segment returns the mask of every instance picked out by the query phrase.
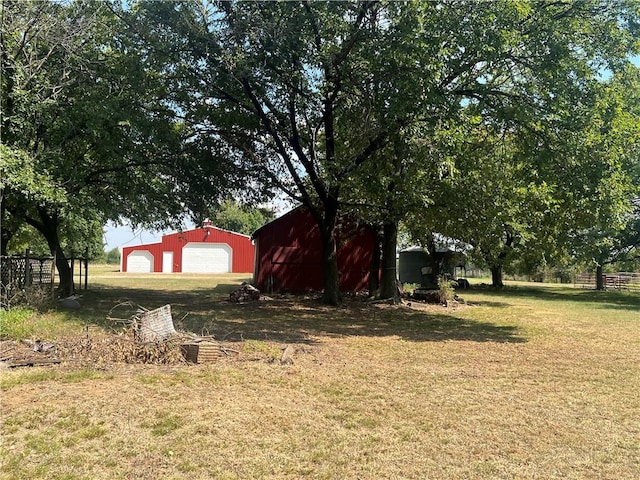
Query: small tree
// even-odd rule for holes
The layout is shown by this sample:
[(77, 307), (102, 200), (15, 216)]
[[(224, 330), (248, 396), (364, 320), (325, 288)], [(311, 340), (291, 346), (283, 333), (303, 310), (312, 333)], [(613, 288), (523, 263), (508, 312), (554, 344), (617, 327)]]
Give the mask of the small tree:
[(118, 248), (114, 248), (106, 252), (106, 263), (112, 265), (118, 265), (120, 264), (121, 256), (120, 250)]
[(275, 218), (274, 212), (268, 208), (262, 208), (249, 205), (244, 205), (232, 200), (226, 200), (217, 207), (212, 209), (207, 216), (212, 220), (215, 226), (231, 231), (247, 235), (251, 235), (254, 231)]

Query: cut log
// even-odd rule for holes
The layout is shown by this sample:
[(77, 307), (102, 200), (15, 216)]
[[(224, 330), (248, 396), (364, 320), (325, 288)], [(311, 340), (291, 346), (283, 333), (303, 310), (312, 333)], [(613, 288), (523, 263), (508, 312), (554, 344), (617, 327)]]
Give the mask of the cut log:
[(9, 362), (5, 363), (5, 366), (9, 368), (21, 367), (34, 366), (43, 366), (57, 364), (61, 363), (61, 360), (55, 359), (25, 359), (25, 360)]

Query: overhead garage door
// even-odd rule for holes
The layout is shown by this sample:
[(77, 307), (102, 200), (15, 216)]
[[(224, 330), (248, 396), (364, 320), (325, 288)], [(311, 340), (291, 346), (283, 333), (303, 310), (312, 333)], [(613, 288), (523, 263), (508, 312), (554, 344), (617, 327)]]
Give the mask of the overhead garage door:
[(146, 273), (153, 272), (154, 258), (150, 252), (146, 251), (134, 251), (127, 256), (127, 272), (138, 273)]
[(232, 271), (232, 251), (230, 246), (226, 244), (192, 242), (187, 244), (183, 247), (182, 254), (182, 272), (191, 273), (227, 273)]

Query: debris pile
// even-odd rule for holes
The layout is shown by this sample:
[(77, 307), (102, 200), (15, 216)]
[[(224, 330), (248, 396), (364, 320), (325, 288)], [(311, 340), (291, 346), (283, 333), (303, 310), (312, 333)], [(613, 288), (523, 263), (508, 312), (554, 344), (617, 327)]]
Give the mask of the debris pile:
[(251, 301), (256, 301), (260, 300), (261, 296), (261, 292), (250, 284), (243, 281), (242, 285), (230, 293), (229, 301), (235, 303), (245, 303)]
[[(82, 365), (103, 365), (113, 363), (170, 365), (181, 364), (195, 364), (216, 362), (223, 359), (279, 361), (282, 365), (293, 365), (296, 348), (290, 344), (278, 349), (257, 341), (259, 348), (248, 348), (249, 340), (245, 341), (240, 331), (240, 341), (224, 341), (228, 335), (221, 341), (204, 331), (201, 335), (175, 330), (170, 304), (150, 310), (132, 302), (119, 302), (107, 315), (107, 319), (115, 327), (111, 333), (105, 332), (102, 328), (85, 325), (83, 334), (57, 339), (52, 342), (41, 340), (0, 340), (0, 367), (18, 367), (47, 365), (70, 362)], [(244, 284), (231, 295), (236, 302), (255, 301), (269, 298), (261, 296), (259, 291), (249, 284)]]
[(4, 340), (0, 342), (0, 365), (10, 368), (29, 366), (41, 366), (61, 363), (61, 361), (58, 357), (59, 353), (55, 344), (38, 340), (34, 341), (26, 340), (19, 341), (9, 340)]
[[(108, 316), (110, 320), (126, 324), (133, 330), (135, 342), (138, 346), (138, 349), (142, 347), (147, 349), (179, 352), (182, 362), (197, 363), (204, 363), (214, 361), (221, 357), (238, 351), (224, 346), (212, 336), (201, 336), (187, 333), (177, 332), (174, 326), (171, 311), (171, 306), (167, 305), (153, 310), (149, 310), (138, 305), (134, 305), (129, 302), (125, 302), (114, 307), (125, 305), (135, 308), (135, 313), (128, 319), (119, 319)], [(165, 363), (164, 361), (148, 363)], [(168, 363), (178, 363), (174, 360)]]
[(61, 357), (67, 360), (72, 360), (83, 364), (87, 363), (93, 365), (107, 363), (152, 364), (161, 364), (168, 365), (185, 363), (179, 343), (173, 340), (157, 342), (141, 342), (136, 339), (134, 328), (128, 328), (116, 334), (92, 336), (87, 332), (86, 337), (61, 340), (57, 345)]

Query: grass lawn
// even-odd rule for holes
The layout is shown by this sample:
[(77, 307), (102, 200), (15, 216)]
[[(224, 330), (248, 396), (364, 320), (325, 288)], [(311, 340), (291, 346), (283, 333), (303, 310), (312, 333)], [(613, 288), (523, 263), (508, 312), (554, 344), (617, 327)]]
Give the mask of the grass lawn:
[[(476, 288), (462, 294), (468, 304), (448, 308), (415, 303), (393, 307), (349, 298), (340, 309), (323, 307), (313, 298), (276, 297), (271, 301), (241, 305), (226, 302), (229, 291), (246, 278), (240, 275), (142, 275), (120, 274), (105, 268), (90, 268), (90, 288), (81, 299), (82, 310), (52, 312), (30, 319), (32, 334), (55, 342), (74, 337), (96, 342), (109, 335), (106, 315), (113, 306), (125, 298), (151, 309), (169, 303), (178, 329), (212, 335), (233, 345), (242, 354), (203, 365), (159, 365), (69, 361), (56, 366), (0, 370), (1, 479), (251, 479), (255, 478), (372, 479), (625, 479), (640, 478), (640, 296), (615, 292), (596, 292), (553, 285), (513, 285), (500, 292)], [(294, 347), (293, 366), (272, 361), (286, 344)]]

